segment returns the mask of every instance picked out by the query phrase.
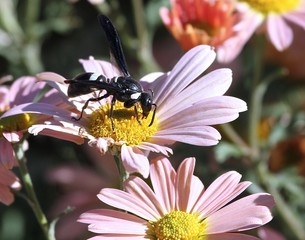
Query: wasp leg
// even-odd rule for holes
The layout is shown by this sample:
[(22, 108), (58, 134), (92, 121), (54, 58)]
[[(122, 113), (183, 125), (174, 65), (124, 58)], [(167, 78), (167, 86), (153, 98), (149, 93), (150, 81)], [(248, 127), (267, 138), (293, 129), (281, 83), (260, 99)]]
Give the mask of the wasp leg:
[(134, 105), (134, 110), (136, 118), (136, 119), (140, 125), (142, 125), (141, 120), (140, 122), (138, 110), (136, 105)]
[(111, 95), (107, 93), (102, 96), (97, 98), (91, 98), (87, 100), (82, 108), (82, 110), (80, 116), (78, 118), (74, 117), (72, 117), (72, 119), (78, 121), (82, 118), (84, 110), (88, 107), (89, 102), (93, 102), (102, 100), (102, 99), (110, 96)]
[(154, 120), (157, 107), (157, 105), (156, 104), (152, 104), (154, 107), (153, 115), (151, 121), (149, 125), (149, 127), (153, 124)]
[(112, 130), (114, 131), (114, 127), (113, 116), (113, 107), (116, 101), (116, 99), (114, 95), (111, 102), (111, 106), (109, 115), (111, 122), (112, 126)]

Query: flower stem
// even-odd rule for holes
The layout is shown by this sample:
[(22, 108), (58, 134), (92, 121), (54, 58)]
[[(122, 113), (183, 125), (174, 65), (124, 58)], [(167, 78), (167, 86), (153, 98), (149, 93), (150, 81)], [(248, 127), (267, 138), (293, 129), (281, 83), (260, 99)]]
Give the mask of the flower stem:
[(251, 149), (247, 144), (235, 130), (232, 126), (231, 124), (228, 123), (220, 125), (222, 130), (223, 130), (226, 135), (234, 144), (240, 148), (244, 155), (245, 154), (247, 156), (251, 155)]
[(159, 71), (160, 69), (158, 65), (154, 60), (154, 58), (152, 52), (152, 36), (150, 36), (148, 31), (146, 30), (148, 29), (145, 23), (146, 23), (145, 16), (145, 11), (143, 7), (143, 3), (142, 0), (133, 0), (132, 2), (134, 11), (135, 23), (137, 38), (139, 43), (137, 46), (137, 58), (140, 62), (143, 68), (143, 71), (146, 72)]
[(270, 173), (267, 166), (267, 160), (265, 156), (260, 152), (260, 148), (258, 134), (258, 129), (259, 123), (261, 119), (261, 115), (263, 103), (263, 98), (265, 94), (267, 89), (271, 82), (287, 74), (287, 72), (285, 69), (281, 69), (271, 74), (267, 77), (263, 79), (261, 78), (263, 59), (263, 48), (262, 39), (258, 38), (257, 40), (258, 44), (257, 48), (255, 49), (254, 58), (255, 61), (254, 78), (252, 83), (250, 104), (249, 109), (249, 130), (248, 135), (250, 148), (252, 149), (252, 154), (250, 157), (251, 161), (254, 163), (255, 169), (259, 179), (259, 181), (274, 198), (276, 203), (276, 208), (278, 213), (289, 228), (296, 238), (300, 240), (305, 239), (305, 232), (302, 227), (301, 223), (302, 223), (297, 214), (294, 214), (290, 207), (284, 200), (278, 189), (269, 180)]
[(125, 169), (122, 162), (121, 157), (118, 155), (114, 155), (114, 158), (118, 168), (120, 179), (120, 189), (123, 189), (123, 185), (124, 181), (128, 179), (129, 175), (129, 174)]
[(298, 215), (293, 213), (289, 207), (290, 206), (286, 203), (276, 187), (272, 186), (274, 185), (268, 181), (268, 176), (270, 176), (270, 174), (267, 168), (266, 164), (258, 163), (257, 170), (258, 176), (262, 184), (265, 185), (267, 191), (274, 197), (277, 209), (277, 211), (280, 216), (285, 222), (287, 226), (295, 236), (295, 239), (301, 240), (305, 240), (305, 231), (302, 225), (302, 221), (298, 216)]
[(250, 92), (251, 96), (250, 95), (249, 114), (249, 133), (248, 131), (249, 144), (252, 150), (252, 160), (256, 160), (258, 156), (258, 140), (257, 136), (258, 130), (257, 128), (260, 120), (261, 106), (262, 102), (261, 95), (261, 89), (258, 88), (261, 79), (263, 59), (263, 50), (264, 48), (263, 39), (260, 37), (255, 38), (257, 46), (254, 52), (254, 71), (253, 75), (254, 75)]
[(55, 239), (54, 237), (49, 235), (49, 228), (47, 219), (45, 215), (42, 210), (36, 195), (30, 174), (29, 173), (26, 163), (26, 159), (22, 147), (22, 142), (18, 142), (20, 143), (14, 143), (13, 146), (16, 156), (18, 160), (20, 173), (27, 193), (27, 197), (29, 198), (29, 201), (27, 201), (32, 209), (41, 228), (45, 237), (45, 239), (51, 240)]

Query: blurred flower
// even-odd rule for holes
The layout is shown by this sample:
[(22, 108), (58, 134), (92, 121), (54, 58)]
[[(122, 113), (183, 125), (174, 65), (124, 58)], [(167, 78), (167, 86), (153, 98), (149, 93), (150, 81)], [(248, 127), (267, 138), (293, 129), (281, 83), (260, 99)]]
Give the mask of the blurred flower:
[[(47, 92), (43, 96), (39, 97), (39, 94), (46, 85), (45, 83), (39, 82), (37, 84), (37, 78), (28, 76), (29, 77), (22, 77), (14, 81), (11, 86), (5, 85), (3, 84), (11, 79), (5, 78), (0, 79), (0, 150), (1, 148), (0, 155), (0, 187), (3, 191), (0, 196), (0, 201), (6, 204), (10, 204), (13, 200), (13, 196), (9, 191), (9, 189), (20, 190), (20, 185), (19, 180), (12, 172), (8, 171), (18, 164), (12, 144), (19, 142), (24, 139), (22, 146), (23, 151), (27, 151), (28, 147), (27, 141), (24, 138), (24, 133), (27, 132), (29, 126), (35, 123), (46, 120), (46, 117), (40, 116), (35, 114), (31, 114), (31, 111), (26, 112), (28, 106), (32, 105), (36, 98), (40, 98), (40, 102), (48, 102), (54, 105), (59, 105), (59, 99), (54, 94), (58, 95), (57, 91), (53, 90), (53, 89)], [(45, 103), (40, 103), (44, 106), (45, 106)]]
[[(282, 51), (290, 46), (293, 40), (293, 32), (291, 28), (287, 22), (293, 23), (305, 29), (305, 0), (284, 0), (280, 1), (262, 0), (239, 0), (240, 4), (240, 7), (244, 8), (247, 13), (249, 19), (252, 19), (252, 25), (256, 26), (254, 30), (262, 25), (262, 23), (266, 24), (266, 28), (267, 34), (271, 42), (278, 51)], [(253, 29), (249, 29), (250, 32)]]
[(202, 44), (206, 44), (214, 46), (217, 52), (217, 60), (220, 62), (229, 62), (234, 60), (250, 37), (253, 32), (249, 32), (253, 23), (248, 21), (244, 12), (237, 8), (235, 0), (171, 0), (171, 11), (164, 7), (160, 9), (160, 15), (163, 22), (184, 50), (188, 50), (195, 46)]
[[(63, 106), (58, 97), (58, 93), (53, 89), (47, 92), (42, 96), (39, 95), (46, 84), (42, 82), (37, 82), (37, 78), (28, 76), (29, 77), (22, 77), (14, 81), (11, 86), (5, 85), (0, 85), (0, 144), (1, 148), (0, 157), (0, 165), (10, 170), (17, 163), (11, 143), (19, 142), (23, 137), (24, 133), (32, 124), (37, 123), (46, 119), (46, 116), (39, 116), (35, 114), (34, 108), (30, 107), (33, 103), (40, 107), (45, 107), (46, 101), (52, 105)], [(35, 103), (35, 98), (40, 99), (39, 103)], [(25, 144), (24, 151), (27, 148)]]
[(251, 184), (250, 182), (239, 182), (242, 176), (233, 170), (218, 177), (206, 190), (200, 180), (193, 173), (195, 166), (195, 158), (188, 158), (183, 161), (176, 173), (167, 158), (163, 159), (156, 159), (151, 163), (150, 174), (152, 189), (139, 177), (131, 177), (124, 184), (125, 191), (110, 188), (102, 189), (98, 197), (103, 202), (122, 211), (103, 209), (92, 210), (81, 215), (78, 221), (89, 224), (88, 230), (101, 235), (91, 239), (103, 239), (107, 236), (119, 239), (223, 239), (256, 239), (256, 238), (235, 232), (244, 231), (262, 226), (272, 219), (271, 209), (274, 205), (274, 201), (271, 195), (264, 193), (253, 194), (233, 202), (231, 202)]
[[(217, 144), (221, 137), (218, 131), (209, 125), (225, 123), (235, 120), (241, 111), (245, 111), (247, 107), (245, 102), (234, 97), (222, 96), (228, 89), (232, 81), (232, 73), (230, 69), (218, 69), (202, 77), (198, 77), (211, 65), (215, 58), (215, 53), (210, 46), (202, 45), (194, 48), (184, 55), (170, 73), (151, 73), (140, 80), (145, 89), (153, 89), (155, 101), (158, 106), (155, 120), (152, 126), (148, 127), (151, 116), (146, 119), (142, 119), (142, 125), (139, 124), (134, 116), (134, 108), (126, 109), (122, 103), (116, 103), (113, 114), (113, 119), (115, 130), (113, 132), (111, 121), (108, 120), (111, 98), (104, 99), (99, 102), (90, 102), (81, 121), (70, 120), (43, 124), (33, 126), (29, 129), (29, 133), (50, 135), (80, 143), (80, 139), (88, 138), (90, 146), (94, 145), (102, 153), (109, 151), (114, 154), (120, 154), (122, 161), (127, 172), (139, 172), (146, 178), (149, 173), (149, 164), (147, 156), (149, 152), (160, 152), (165, 155), (173, 150), (165, 146), (177, 141), (200, 146), (208, 146)], [(109, 63), (90, 59), (81, 61), (86, 71), (104, 75), (108, 78), (118, 76), (119, 72), (114, 72), (114, 66)], [(40, 73), (38, 78), (52, 80), (51, 84), (63, 93), (67, 93), (68, 84), (64, 84), (64, 78), (54, 73)], [(70, 99), (73, 104), (81, 111), (85, 101), (102, 93), (99, 91)]]
[[(93, 152), (94, 148), (87, 147), (86, 149), (91, 156), (89, 159), (93, 165), (89, 168), (84, 166), (72, 165), (65, 165), (50, 169), (47, 175), (47, 180), (52, 184), (56, 184), (58, 195), (54, 204), (52, 204), (49, 216), (53, 219), (61, 215), (60, 220), (56, 225), (56, 238), (61, 240), (76, 239), (85, 239), (88, 234), (88, 232), (85, 225), (81, 224), (76, 221), (81, 213), (97, 207), (101, 207), (101, 203), (96, 197), (102, 186), (103, 187), (115, 187), (119, 186), (119, 176), (113, 159), (106, 159), (101, 162), (96, 152)], [(74, 209), (70, 213), (62, 214), (69, 206)], [(105, 157), (111, 158), (110, 155)]]
[[(40, 133), (74, 141), (85, 138), (89, 139), (89, 144), (97, 147), (102, 154), (108, 151), (114, 154), (120, 154), (122, 161), (128, 173), (139, 172), (146, 178), (149, 173), (149, 164), (147, 155), (150, 151), (159, 152), (165, 155), (173, 150), (165, 146), (177, 141), (200, 146), (208, 146), (217, 144), (221, 137), (218, 131), (208, 125), (225, 123), (236, 119), (241, 111), (245, 111), (247, 107), (245, 102), (234, 97), (222, 96), (230, 86), (232, 79), (232, 73), (230, 69), (219, 69), (209, 73), (203, 77), (199, 77), (215, 59), (215, 53), (210, 46), (201, 45), (194, 48), (184, 55), (170, 73), (151, 73), (140, 80), (145, 89), (152, 89), (154, 93), (154, 100), (158, 107), (155, 120), (150, 128), (149, 126), (151, 116), (143, 120), (141, 125), (136, 121), (133, 108), (128, 109), (124, 107), (122, 103), (116, 103), (113, 114), (113, 119), (115, 130), (113, 132), (111, 121), (108, 120), (111, 98), (104, 99), (99, 102), (91, 102), (86, 110), (83, 118), (79, 121), (70, 120), (66, 122), (59, 120), (60, 124), (49, 123), (34, 126), (29, 129), (31, 133), (36, 134)], [(114, 67), (108, 63), (91, 58), (87, 60), (81, 60), (86, 72), (93, 72), (111, 78), (120, 74), (113, 71)], [(38, 78), (53, 80), (51, 84), (63, 93), (67, 92), (67, 84), (63, 83), (65, 79), (53, 73), (41, 73)], [(85, 102), (88, 98), (104, 93), (97, 92), (83, 96), (71, 98), (72, 102), (80, 112)], [(48, 114), (46, 110), (42, 113)]]
[[(12, 192), (11, 193), (12, 190), (16, 191), (21, 189), (21, 187), (20, 180), (14, 174), (14, 173), (7, 169), (1, 166), (0, 167), (0, 202), (6, 205), (10, 205), (14, 200), (14, 196)], [(2, 150), (1, 145), (0, 148)]]
[(296, 165), (298, 168), (300, 174), (304, 176), (305, 176), (305, 137), (301, 135), (288, 139), (286, 139), (278, 143), (270, 152), (269, 165), (270, 170), (274, 172), (278, 172), (284, 168), (292, 165)]

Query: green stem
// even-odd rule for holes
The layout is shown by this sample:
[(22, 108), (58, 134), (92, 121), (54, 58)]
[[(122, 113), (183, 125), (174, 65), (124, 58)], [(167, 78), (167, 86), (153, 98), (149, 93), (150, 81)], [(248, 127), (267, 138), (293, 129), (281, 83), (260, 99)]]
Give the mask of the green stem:
[(261, 183), (265, 185), (266, 189), (274, 198), (276, 205), (278, 214), (279, 214), (286, 224), (287, 227), (290, 228), (291, 232), (295, 235), (294, 239), (303, 240), (305, 239), (305, 231), (302, 225), (302, 220), (297, 216), (298, 215), (293, 213), (289, 207), (290, 206), (286, 203), (276, 187), (274, 187), (272, 183), (269, 183), (268, 178), (270, 174), (265, 164), (260, 163), (257, 167), (257, 172)]
[(114, 157), (116, 164), (118, 168), (120, 179), (120, 189), (123, 189), (123, 185), (124, 181), (128, 179), (129, 175), (129, 174), (125, 169), (122, 162), (121, 157), (118, 155), (114, 155)]
[(24, 66), (25, 66), (30, 74), (34, 74), (43, 70), (43, 65), (41, 59), (41, 35), (37, 33), (37, 23), (40, 12), (40, 5), (41, 1), (37, 0), (26, 0), (25, 10), (24, 15), (24, 21), (22, 22), (24, 26), (25, 37), (23, 45), (21, 45), (22, 51), (22, 58)]
[(26, 163), (26, 159), (22, 147), (22, 142), (18, 142), (20, 143), (14, 143), (13, 146), (16, 156), (18, 160), (21, 177), (23, 181), (24, 186), (28, 196), (29, 200), (28, 202), (33, 211), (46, 239), (51, 240), (55, 239), (55, 238), (51, 236), (50, 237), (48, 232), (49, 228), (47, 219), (45, 215), (42, 210), (36, 195), (30, 174), (29, 173)]
[(250, 140), (249, 140), (253, 155), (252, 154), (252, 158), (253, 162), (258, 160), (259, 143), (258, 134), (258, 128), (257, 130), (261, 117), (262, 108), (263, 102), (263, 98), (265, 94), (267, 89), (271, 82), (287, 74), (287, 71), (284, 69), (278, 69), (280, 70), (274, 72), (264, 79), (261, 83), (256, 86), (251, 97), (251, 101), (249, 109), (250, 113), (250, 127), (249, 125), (250, 131)]
[(138, 59), (141, 63), (143, 67), (144, 72), (148, 72), (157, 71), (160, 69), (158, 65), (154, 60), (154, 58), (152, 52), (152, 38), (149, 34), (147, 30), (146, 22), (145, 17), (145, 11), (143, 7), (143, 3), (142, 0), (133, 0), (132, 3), (133, 5), (136, 30), (137, 37), (138, 41), (137, 50), (137, 57)]
[(249, 112), (249, 143), (253, 153), (250, 157), (253, 163), (255, 163), (257, 173), (261, 184), (266, 187), (266, 190), (274, 197), (276, 204), (276, 208), (278, 213), (295, 236), (299, 240), (305, 239), (305, 232), (301, 224), (303, 222), (298, 218), (297, 214), (294, 214), (291, 210), (289, 206), (284, 200), (279, 191), (273, 184), (268, 181), (270, 174), (268, 170), (266, 159), (262, 155), (260, 152), (258, 135), (257, 132), (259, 124), (261, 117), (263, 98), (268, 87), (271, 82), (287, 73), (285, 70), (281, 69), (268, 76), (266, 79), (261, 80), (262, 64), (263, 49), (261, 39), (257, 39), (259, 43), (254, 54), (255, 65), (255, 69), (250, 101)]
[(235, 130), (232, 126), (231, 124), (227, 123), (228, 124), (224, 124), (220, 125), (222, 129), (226, 135), (233, 143), (239, 147), (244, 154), (248, 156), (251, 155), (251, 149), (247, 144), (240, 136)]
[(263, 57), (263, 39), (259, 37), (258, 37), (254, 40), (256, 40), (256, 47), (254, 53), (254, 71), (253, 75), (254, 75), (250, 92), (251, 94), (249, 108), (249, 129), (248, 127), (249, 133), (248, 131), (249, 144), (252, 150), (253, 155), (252, 156), (252, 160), (256, 160), (258, 155), (258, 140), (257, 135), (260, 118), (261, 107), (260, 90), (258, 90), (258, 84), (260, 83), (262, 71)]

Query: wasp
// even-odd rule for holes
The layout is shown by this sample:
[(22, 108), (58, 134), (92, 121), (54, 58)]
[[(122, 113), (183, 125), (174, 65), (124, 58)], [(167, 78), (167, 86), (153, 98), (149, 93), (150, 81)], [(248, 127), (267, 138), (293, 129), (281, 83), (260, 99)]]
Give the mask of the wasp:
[(85, 103), (79, 117), (74, 119), (78, 121), (81, 119), (84, 111), (88, 106), (89, 102), (99, 101), (112, 95), (111, 106), (109, 116), (112, 125), (112, 129), (114, 130), (113, 115), (113, 107), (117, 101), (123, 102), (125, 108), (129, 108), (134, 107), (135, 116), (139, 124), (142, 125), (139, 116), (138, 103), (141, 107), (142, 111), (142, 118), (147, 118), (150, 112), (153, 111), (153, 114), (149, 126), (153, 124), (157, 107), (157, 104), (153, 102), (153, 91), (151, 90), (145, 91), (139, 81), (132, 78), (129, 72), (118, 33), (111, 21), (107, 16), (101, 14), (98, 16), (98, 20), (101, 26), (104, 31), (109, 44), (111, 54), (122, 75), (111, 78), (106, 78), (105, 76), (90, 72), (83, 73), (78, 75), (72, 79), (65, 80), (65, 83), (69, 84), (68, 91), (68, 97), (75, 97), (91, 93), (98, 90), (104, 90), (107, 92), (101, 96), (89, 98)]

